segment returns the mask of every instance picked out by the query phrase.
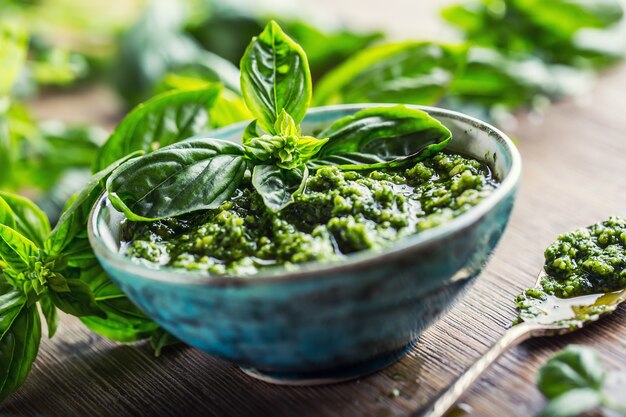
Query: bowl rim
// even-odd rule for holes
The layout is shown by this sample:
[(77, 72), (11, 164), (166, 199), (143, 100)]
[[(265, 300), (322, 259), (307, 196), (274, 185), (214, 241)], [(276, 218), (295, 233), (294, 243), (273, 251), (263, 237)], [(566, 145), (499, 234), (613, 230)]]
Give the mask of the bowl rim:
[[(515, 190), (521, 178), (521, 156), (513, 142), (508, 136), (495, 127), (474, 117), (455, 111), (429, 106), (402, 104), (408, 107), (425, 111), (435, 117), (442, 116), (468, 124), (487, 133), (503, 143), (511, 156), (511, 166), (508, 174), (494, 191), (478, 204), (464, 213), (444, 224), (404, 238), (380, 252), (360, 251), (326, 264), (315, 261), (303, 264), (292, 271), (281, 266), (249, 276), (226, 275), (222, 276), (211, 276), (199, 271), (186, 271), (171, 267), (151, 267), (133, 262), (118, 252), (114, 252), (101, 240), (96, 221), (107, 200), (106, 190), (99, 196), (91, 210), (88, 221), (88, 238), (95, 253), (98, 257), (124, 271), (148, 280), (169, 283), (203, 286), (241, 286), (275, 282), (298, 281), (312, 278), (317, 279), (323, 274), (336, 274), (347, 270), (368, 268), (381, 263), (392, 261), (406, 253), (428, 245), (432, 245), (448, 236), (472, 225), (489, 212), (501, 201)], [(383, 103), (369, 103), (365, 104), (344, 104), (309, 108), (306, 115), (340, 111), (357, 111), (368, 107), (393, 106), (399, 104)], [(199, 137), (219, 134), (245, 128), (251, 121), (244, 121), (209, 131)]]

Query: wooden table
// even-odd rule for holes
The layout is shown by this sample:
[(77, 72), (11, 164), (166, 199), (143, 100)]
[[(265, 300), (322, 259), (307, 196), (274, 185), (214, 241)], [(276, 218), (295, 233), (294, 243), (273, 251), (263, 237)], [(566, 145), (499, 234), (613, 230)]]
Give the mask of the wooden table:
[[(406, 416), (452, 381), (500, 337), (515, 315), (512, 298), (523, 288), (532, 285), (542, 264), (542, 251), (560, 233), (604, 219), (613, 214), (626, 215), (626, 115), (624, 111), (626, 86), (626, 66), (605, 74), (591, 95), (582, 102), (562, 102), (548, 111), (542, 121), (526, 115), (512, 132), (518, 139), (524, 163), (523, 182), (508, 229), (487, 268), (474, 286), (454, 309), (424, 333), (416, 347), (401, 361), (381, 372), (353, 382), (308, 388), (273, 386), (250, 378), (230, 364), (189, 347), (172, 348), (156, 359), (147, 345), (125, 346), (110, 342), (91, 333), (75, 319), (64, 315), (58, 333), (52, 341), (44, 340), (32, 372), (24, 386), (0, 406), (0, 414), (56, 417), (87, 416), (137, 416), (141, 415), (245, 417), (250, 416), (370, 416), (375, 417)], [(534, 376), (539, 366), (553, 353), (573, 342), (597, 348), (607, 365), (615, 371), (626, 372), (626, 308), (621, 308), (613, 315), (587, 329), (565, 337), (535, 340), (519, 346), (501, 358), (463, 399), (472, 416), (533, 416), (545, 403), (535, 386)]]

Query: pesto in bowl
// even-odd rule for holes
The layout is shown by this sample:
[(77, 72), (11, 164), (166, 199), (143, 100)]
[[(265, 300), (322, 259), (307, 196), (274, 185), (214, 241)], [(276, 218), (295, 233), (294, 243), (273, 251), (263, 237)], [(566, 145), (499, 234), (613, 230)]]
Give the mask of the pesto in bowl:
[[(450, 130), (452, 138), (444, 153), (438, 153), (419, 162), (427, 166), (441, 155), (450, 158), (458, 155), (484, 162), (491, 170), (498, 185), (472, 207), (441, 224), (398, 239), (381, 249), (356, 251), (333, 260), (293, 264), (289, 267), (263, 267), (254, 275), (221, 275), (135, 261), (123, 254), (124, 231), (131, 223), (124, 223), (125, 214), (117, 211), (106, 193), (102, 195), (91, 212), (88, 231), (91, 245), (111, 280), (152, 319), (177, 338), (212, 355), (227, 359), (266, 381), (286, 383), (314, 383), (345, 380), (378, 370), (403, 356), (427, 327), (451, 307), (478, 276), (503, 233), (513, 206), (521, 175), (521, 158), (511, 141), (500, 131), (476, 119), (444, 109), (413, 107), (427, 112)], [(359, 104), (309, 109), (302, 123), (302, 132), (313, 133), (324, 129), (335, 120), (357, 114), (361, 110), (381, 105)], [(242, 123), (211, 132), (209, 136), (224, 141), (239, 141), (247, 123)], [(376, 171), (343, 171), (347, 175), (367, 176)], [(420, 164), (392, 171), (397, 175)], [(195, 214), (176, 216), (179, 221)], [(295, 201), (283, 209), (286, 214)]]
[(441, 153), (403, 170), (376, 170), (367, 173), (341, 170), (332, 166), (320, 169), (308, 178), (303, 191), (294, 197), (294, 202), (278, 213), (269, 211), (248, 178), (233, 197), (218, 208), (151, 222), (125, 222), (122, 232), (121, 252), (136, 262), (156, 266), (166, 266), (215, 275), (244, 276), (254, 275), (264, 268), (279, 266), (293, 268), (302, 263), (332, 261), (359, 251), (385, 249), (400, 239), (440, 225), (458, 216), (480, 202), (497, 187), (497, 182), (487, 165), (475, 159), (451, 153)]

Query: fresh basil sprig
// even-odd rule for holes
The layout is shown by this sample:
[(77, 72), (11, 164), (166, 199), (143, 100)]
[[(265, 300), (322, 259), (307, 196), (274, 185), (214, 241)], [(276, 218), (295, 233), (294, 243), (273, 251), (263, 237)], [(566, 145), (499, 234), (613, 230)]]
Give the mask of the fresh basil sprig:
[(277, 212), (293, 202), (294, 196), (303, 191), (309, 171), (328, 165), (335, 165), (344, 170), (363, 170), (397, 168), (416, 162), (443, 149), (451, 139), (451, 131), (425, 112), (400, 106), (374, 107), (338, 120), (316, 137), (304, 135), (300, 127), (311, 98), (311, 77), (306, 56), (302, 49), (272, 20), (258, 37), (253, 38), (241, 61), (241, 88), (246, 106), (255, 118), (244, 131), (241, 145), (209, 138), (196, 137), (176, 143), (121, 165), (107, 181), (108, 196), (115, 208), (125, 213), (127, 218), (136, 221), (151, 221), (203, 209), (216, 208), (231, 197), (249, 171), (253, 187), (260, 193), (267, 208)]
[(118, 166), (141, 153), (133, 153), (95, 175), (80, 194), (70, 200), (56, 227), (51, 231), (47, 217), (36, 205), (27, 199), (10, 193), (0, 192), (0, 401), (23, 383), (36, 357), (41, 337), (41, 325), (37, 308), (38, 304), (47, 323), (49, 338), (55, 334), (58, 323), (57, 309), (80, 318), (87, 327), (109, 338), (124, 342), (134, 341), (154, 335), (159, 337), (159, 348), (171, 339), (164, 336), (155, 323), (142, 314), (109, 279), (101, 268), (90, 246), (85, 233), (89, 212), (104, 188), (104, 181)]
[(450, 85), (463, 70), (465, 58), (465, 46), (442, 45), (428, 42), (407, 41), (398, 43), (388, 43), (367, 48), (352, 56), (318, 81), (313, 99), (316, 105), (365, 102), (410, 103), (417, 103), (425, 105), (435, 105), (443, 97)]
[(603, 392), (603, 386), (605, 382), (606, 376), (602, 362), (597, 352), (590, 348), (577, 345), (571, 345), (553, 356), (539, 371), (537, 375), (537, 384), (542, 393), (550, 400), (538, 417), (574, 417), (600, 406), (607, 407), (626, 415), (626, 408), (617, 404)]

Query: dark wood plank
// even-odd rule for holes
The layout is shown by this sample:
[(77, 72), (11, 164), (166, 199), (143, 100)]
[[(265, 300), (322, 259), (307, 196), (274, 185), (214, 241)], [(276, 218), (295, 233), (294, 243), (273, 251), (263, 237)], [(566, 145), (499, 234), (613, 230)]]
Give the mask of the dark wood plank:
[[(364, 416), (381, 417), (404, 416), (432, 397), (456, 377), (498, 339), (514, 316), (512, 298), (523, 288), (532, 284), (542, 264), (542, 250), (560, 233), (601, 220), (612, 214), (626, 215), (626, 118), (623, 111), (623, 93), (626, 89), (626, 66), (606, 73), (584, 104), (574, 101), (561, 103), (548, 111), (540, 124), (531, 116), (522, 117), (518, 128), (511, 132), (518, 138), (524, 161), (523, 183), (509, 227), (489, 265), (476, 284), (452, 311), (427, 331), (410, 354), (384, 371), (349, 383), (308, 388), (272, 386), (249, 378), (232, 365), (188, 347), (173, 348), (157, 359), (146, 345), (118, 346), (89, 332), (75, 319), (64, 315), (59, 333), (52, 341), (45, 340), (30, 378), (23, 387), (0, 406), (0, 414), (62, 416), (221, 416)], [(533, 416), (545, 403), (534, 384), (535, 371), (551, 354), (570, 343), (589, 345), (599, 350), (606, 363), (615, 371), (626, 372), (626, 309), (621, 308), (618, 312), (587, 329), (565, 337), (535, 340), (521, 345), (505, 355), (463, 399), (476, 416)], [(396, 399), (390, 394), (396, 388), (400, 394)]]

